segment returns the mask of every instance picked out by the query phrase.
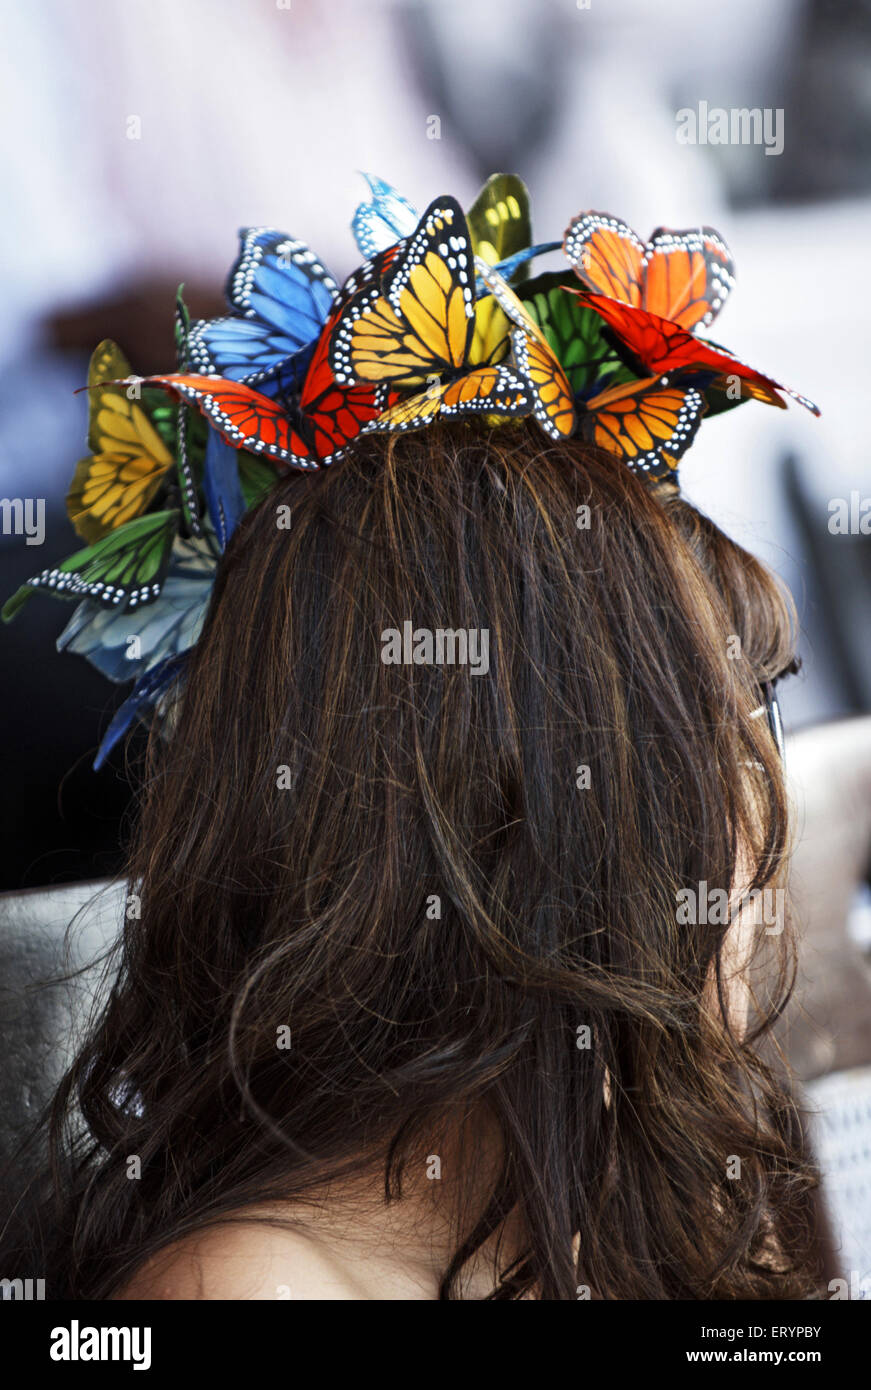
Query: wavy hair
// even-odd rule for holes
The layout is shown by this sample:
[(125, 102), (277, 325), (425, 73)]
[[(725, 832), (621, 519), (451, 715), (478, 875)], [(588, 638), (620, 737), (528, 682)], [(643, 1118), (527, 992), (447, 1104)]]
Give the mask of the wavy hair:
[[(753, 1018), (738, 1027), (728, 1005), (729, 923), (678, 921), (678, 897), (702, 885), (763, 890), (782, 884), (789, 836), (782, 770), (759, 706), (759, 684), (790, 666), (793, 635), (789, 604), (769, 574), (667, 486), (655, 488), (578, 439), (554, 444), (524, 424), (499, 428), (441, 425), (413, 435), (363, 441), (350, 457), (315, 475), (288, 475), (240, 525), (228, 548), (169, 739), (152, 731), (128, 871), (142, 914), (124, 923), (107, 998), (52, 1104), (50, 1174), (39, 1188), (38, 1228), (54, 1297), (106, 1298), (154, 1253), (189, 1232), (278, 1200), (294, 1206), (327, 1180), (372, 1167), (392, 1199), (446, 1117), (486, 1110), (498, 1136), (499, 1161), (442, 1274), (441, 1298), (461, 1298), (466, 1265), (510, 1216), (522, 1233), (518, 1249), (494, 1273), (494, 1298), (576, 1299), (580, 1285), (602, 1299), (764, 1299), (813, 1295), (812, 1194), (817, 1175), (804, 1149), (798, 1104), (766, 1038), (791, 988), (791, 933), (753, 932)], [(387, 664), (382, 637), (410, 621), (415, 629), (488, 632), (488, 673), (460, 664)], [(127, 1180), (128, 1155), (140, 1155), (141, 1180)]]

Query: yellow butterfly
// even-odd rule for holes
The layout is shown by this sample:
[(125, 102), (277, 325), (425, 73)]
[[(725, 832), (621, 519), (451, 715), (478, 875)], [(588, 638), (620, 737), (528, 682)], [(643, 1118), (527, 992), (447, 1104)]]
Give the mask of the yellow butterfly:
[(332, 334), (329, 350), (330, 366), (340, 387), (367, 381), (412, 386), (445, 373), (458, 373), (466, 362), (474, 327), (474, 269), (469, 232), (461, 209), (454, 199), (445, 197), (431, 204), (399, 256), (392, 262), (379, 285), (369, 285), (354, 295), (345, 307)]
[(90, 408), (88, 442), (93, 454), (78, 462), (66, 500), (68, 512), (75, 529), (90, 545), (146, 510), (174, 459), (140, 400), (130, 398), (124, 385), (106, 384), (131, 375), (130, 364), (112, 340), (104, 340), (91, 357), (88, 376)]
[(477, 413), (513, 416), (532, 413), (532, 394), (517, 368), (470, 362), (470, 354), (475, 332), (475, 276), (470, 234), (463, 212), (453, 198), (435, 199), (378, 284), (369, 284), (355, 293), (345, 306), (330, 339), (329, 364), (340, 388), (363, 382), (384, 383), (408, 389), (427, 385), (427, 389), (397, 403), (365, 429), (369, 431), (417, 428), (438, 414), (451, 415)]
[(511, 348), (510, 334), (511, 324), (495, 297), (491, 294), (477, 301), (475, 307), (475, 325), (468, 356), (469, 362), (473, 364), (495, 364), (506, 358)]

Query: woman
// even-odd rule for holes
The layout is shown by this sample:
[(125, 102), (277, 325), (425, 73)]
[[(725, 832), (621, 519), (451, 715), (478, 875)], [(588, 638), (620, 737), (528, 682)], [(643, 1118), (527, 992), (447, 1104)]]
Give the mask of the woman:
[(332, 469), (288, 476), (241, 523), (230, 543), (169, 739), (153, 734), (128, 875), (132, 896), (112, 994), (55, 1099), (53, 1181), (38, 1222), (55, 1296), (102, 1298), (795, 1298), (814, 1294), (811, 1193), (815, 1184), (790, 1087), (758, 1052), (788, 992), (792, 945), (783, 921), (737, 909), (749, 893), (781, 887), (788, 834), (782, 771), (759, 691), (793, 663), (790, 608), (771, 576), (665, 484), (654, 486), (578, 438), (554, 444), (526, 422), (496, 429), (465, 423), (364, 442)]

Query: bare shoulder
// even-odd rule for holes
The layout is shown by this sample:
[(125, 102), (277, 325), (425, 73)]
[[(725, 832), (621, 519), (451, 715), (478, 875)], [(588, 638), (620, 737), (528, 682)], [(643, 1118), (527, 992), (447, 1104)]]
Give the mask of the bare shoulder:
[(220, 1300), (237, 1301), (293, 1299), (334, 1300), (365, 1299), (369, 1296), (327, 1246), (304, 1232), (250, 1220), (225, 1222), (189, 1235), (150, 1257), (114, 1295), (117, 1300)]

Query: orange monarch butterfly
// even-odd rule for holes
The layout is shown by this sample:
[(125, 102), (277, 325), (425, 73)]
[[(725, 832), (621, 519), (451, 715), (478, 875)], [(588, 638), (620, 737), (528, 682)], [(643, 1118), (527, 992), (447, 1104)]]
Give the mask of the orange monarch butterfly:
[(623, 220), (601, 213), (590, 211), (579, 214), (570, 224), (564, 237), (564, 251), (579, 278), (590, 289), (637, 308), (645, 309), (690, 330), (710, 324), (727, 299), (735, 283), (735, 266), (728, 246), (713, 228), (706, 226), (680, 231), (660, 227), (645, 244)]
[(691, 386), (671, 385), (666, 377), (652, 377), (610, 387), (585, 402), (580, 418), (579, 433), (597, 446), (618, 455), (634, 470), (653, 478), (665, 476), (674, 470), (696, 435), (707, 405), (701, 391)]
[(655, 376), (609, 386), (584, 400), (573, 395), (571, 387), (541, 329), (512, 291), (492, 269), (478, 264), (478, 269), (506, 314), (523, 325), (511, 331), (515, 357), (524, 374), (528, 375), (535, 386), (540, 410), (552, 425), (551, 433), (572, 434), (576, 425), (581, 436), (622, 458), (634, 470), (655, 478), (673, 471), (693, 439), (708, 405), (699, 390), (692, 386), (670, 384), (666, 378)]
[(709, 375), (714, 372), (715, 384), (720, 385), (724, 377), (737, 378), (746, 394), (775, 405), (784, 405), (778, 394), (782, 391), (819, 417), (820, 411), (812, 401), (744, 363), (726, 349), (688, 332), (677, 324), (652, 312), (625, 304), (607, 296), (584, 290), (567, 290), (602, 316), (616, 338), (648, 374), (700, 372)]
[(533, 400), (528, 381), (510, 366), (477, 366), (453, 381), (435, 386), (410, 398), (406, 398), (393, 405), (376, 420), (364, 428), (364, 433), (415, 429), (431, 421), (438, 415), (445, 417), (477, 413), (517, 418), (533, 413)]
[(525, 306), (499, 273), (476, 257), (476, 270), (507, 317), (516, 325), (511, 331), (511, 340), (516, 362), (522, 373), (528, 378), (533, 389), (533, 413), (546, 432), (553, 438), (567, 437), (573, 433), (577, 419), (571, 387), (542, 329), (531, 316)]

